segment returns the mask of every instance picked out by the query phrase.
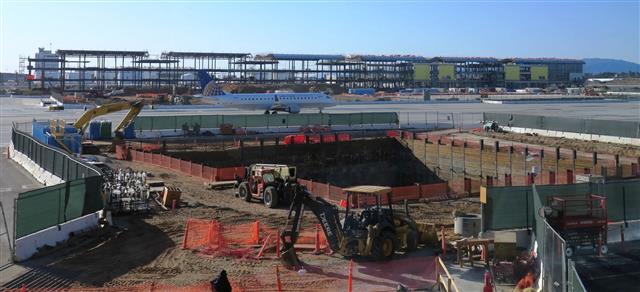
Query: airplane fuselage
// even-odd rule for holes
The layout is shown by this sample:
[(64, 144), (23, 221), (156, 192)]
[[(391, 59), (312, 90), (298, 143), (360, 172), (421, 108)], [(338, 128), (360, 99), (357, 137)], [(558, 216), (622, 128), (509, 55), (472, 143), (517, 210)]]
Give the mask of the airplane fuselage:
[(220, 86), (215, 82), (207, 72), (200, 70), (198, 73), (202, 90), (202, 97), (211, 100), (226, 107), (250, 110), (262, 110), (266, 113), (274, 113), (280, 111), (292, 113), (299, 113), (302, 108), (312, 108), (321, 110), (327, 107), (334, 106), (335, 102), (331, 97), (323, 93), (263, 93), (241, 94), (232, 94), (224, 92)]
[(294, 113), (298, 112), (303, 108), (321, 109), (336, 105), (332, 98), (325, 94), (321, 93), (265, 93), (263, 94), (227, 94), (215, 96), (207, 96), (207, 97), (224, 106), (242, 109), (251, 110), (278, 111), (284, 111)]

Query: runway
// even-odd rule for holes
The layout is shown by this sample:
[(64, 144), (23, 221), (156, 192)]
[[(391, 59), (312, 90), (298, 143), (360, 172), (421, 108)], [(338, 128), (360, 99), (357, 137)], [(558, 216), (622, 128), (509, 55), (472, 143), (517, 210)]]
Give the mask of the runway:
[[(585, 102), (560, 104), (513, 104), (505, 105), (464, 102), (390, 103), (342, 103), (323, 111), (327, 113), (386, 112), (398, 112), (400, 124), (416, 124), (433, 123), (437, 118), (441, 120), (452, 113), (458, 117), (462, 117), (465, 123), (477, 123), (481, 118), (481, 112), (495, 112), (558, 116), (578, 118), (636, 121), (640, 119), (640, 100), (629, 102), (601, 103), (589, 103)], [(39, 98), (0, 97), (0, 146), (5, 147), (9, 144), (12, 123), (29, 123), (33, 120), (62, 119), (68, 121), (72, 121), (78, 118), (83, 112), (83, 105), (65, 105), (66, 110), (58, 112), (50, 112), (40, 106)], [(250, 111), (225, 108), (215, 105), (189, 105), (185, 106), (175, 105), (159, 105), (155, 109), (145, 108), (140, 115), (160, 115), (164, 116), (185, 115), (230, 114), (261, 114), (261, 111)], [(126, 112), (117, 112), (100, 118), (119, 122)], [(301, 112), (317, 112), (317, 110), (305, 110)], [(24, 129), (30, 131), (30, 125), (26, 125)]]

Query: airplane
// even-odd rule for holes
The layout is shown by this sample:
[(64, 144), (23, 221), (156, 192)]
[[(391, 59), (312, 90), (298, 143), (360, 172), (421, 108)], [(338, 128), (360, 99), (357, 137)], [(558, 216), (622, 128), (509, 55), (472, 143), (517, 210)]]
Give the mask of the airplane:
[(197, 71), (202, 90), (202, 98), (212, 100), (226, 107), (249, 110), (264, 110), (264, 114), (275, 114), (278, 112), (285, 112), (293, 114), (299, 113), (302, 108), (318, 108), (320, 112), (327, 107), (335, 106), (335, 102), (329, 95), (322, 93), (262, 93), (240, 94), (233, 94), (224, 92), (221, 88), (206, 71), (202, 71)]

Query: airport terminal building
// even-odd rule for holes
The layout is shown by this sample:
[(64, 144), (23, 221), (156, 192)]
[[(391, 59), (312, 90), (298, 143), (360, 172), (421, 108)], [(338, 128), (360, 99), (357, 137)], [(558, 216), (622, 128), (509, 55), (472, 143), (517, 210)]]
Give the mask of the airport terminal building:
[(54, 86), (69, 91), (99, 90), (128, 87), (142, 89), (181, 87), (194, 88), (200, 87), (194, 71), (205, 70), (222, 82), (230, 83), (281, 84), (331, 84), (349, 88), (397, 89), (408, 88), (505, 88), (514, 89), (530, 87), (571, 86), (582, 84), (584, 62), (580, 60), (547, 58), (513, 58), (505, 59), (478, 57), (428, 57), (401, 55), (339, 55), (317, 54), (265, 54), (198, 52), (164, 52), (158, 55), (152, 55), (146, 51), (62, 50), (53, 52), (40, 49), (34, 58), (26, 58), (27, 79), (31, 88)]

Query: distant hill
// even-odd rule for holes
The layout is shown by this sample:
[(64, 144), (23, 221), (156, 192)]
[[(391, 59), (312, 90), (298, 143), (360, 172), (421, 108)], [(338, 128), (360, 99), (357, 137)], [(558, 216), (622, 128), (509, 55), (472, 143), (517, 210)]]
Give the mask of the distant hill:
[(597, 74), (606, 72), (617, 73), (636, 72), (640, 72), (640, 64), (635, 63), (622, 60), (613, 59), (591, 58), (582, 59), (585, 63), (584, 68), (584, 73)]

